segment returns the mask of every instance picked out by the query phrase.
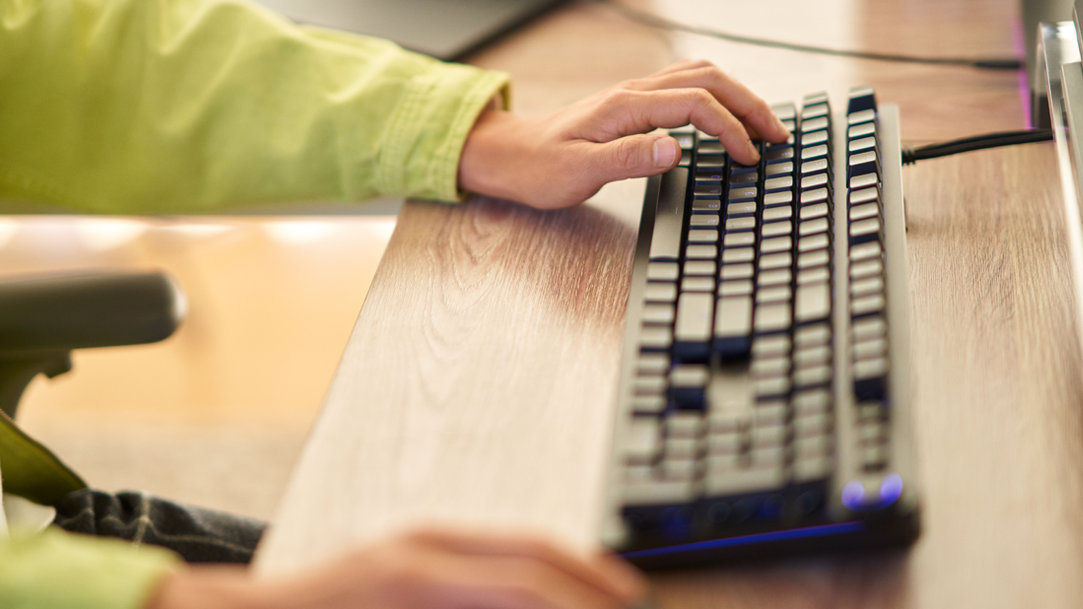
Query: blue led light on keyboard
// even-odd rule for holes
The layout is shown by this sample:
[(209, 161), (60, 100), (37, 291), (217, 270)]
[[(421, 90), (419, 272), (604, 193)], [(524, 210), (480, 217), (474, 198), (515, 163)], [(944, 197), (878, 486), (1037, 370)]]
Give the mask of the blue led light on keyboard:
[(626, 559), (631, 559), (675, 553), (706, 550), (729, 547), (825, 536), (859, 533), (866, 529), (864, 522), (854, 521), (845, 522), (752, 534), (664, 547), (621, 553)]
[(858, 480), (853, 480), (847, 483), (842, 490), (841, 497), (843, 505), (852, 510), (859, 511), (884, 508), (892, 504), (901, 497), (903, 489), (903, 480), (897, 473), (891, 473), (882, 479), (877, 496), (875, 495)]

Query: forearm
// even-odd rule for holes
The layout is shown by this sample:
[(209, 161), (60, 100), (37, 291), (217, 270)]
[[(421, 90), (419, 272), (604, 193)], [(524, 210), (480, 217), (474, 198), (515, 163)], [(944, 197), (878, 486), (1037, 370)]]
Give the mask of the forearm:
[(238, 205), (310, 200), (361, 200), (381, 193), (455, 199), (458, 155), (475, 116), (507, 81), (503, 75), (450, 65), (404, 51), (385, 41), (295, 26), (246, 4), (216, 0), (0, 0), (0, 135), (0, 194), (94, 211), (121, 212), (200, 211)]

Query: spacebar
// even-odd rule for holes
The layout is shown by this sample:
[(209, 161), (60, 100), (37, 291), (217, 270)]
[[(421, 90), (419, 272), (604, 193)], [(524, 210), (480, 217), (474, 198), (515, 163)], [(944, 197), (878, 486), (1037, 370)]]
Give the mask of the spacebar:
[(684, 167), (677, 167), (661, 175), (658, 200), (649, 253), (650, 260), (679, 260), (681, 240), (683, 234), (688, 176), (688, 169)]

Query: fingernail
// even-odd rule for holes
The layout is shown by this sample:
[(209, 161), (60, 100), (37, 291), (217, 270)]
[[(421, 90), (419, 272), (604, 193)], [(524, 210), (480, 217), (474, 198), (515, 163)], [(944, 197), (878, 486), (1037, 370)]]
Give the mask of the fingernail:
[(789, 135), (789, 130), (781, 120), (775, 115), (774, 119), (777, 131), (781, 135)]
[(678, 148), (675, 141), (668, 137), (662, 137), (654, 141), (653, 146), (653, 162), (655, 167), (660, 168), (670, 168), (676, 161), (678, 152)]
[(759, 152), (757, 146), (750, 141), (747, 141), (746, 148), (751, 159), (753, 163), (758, 162), (760, 157)]

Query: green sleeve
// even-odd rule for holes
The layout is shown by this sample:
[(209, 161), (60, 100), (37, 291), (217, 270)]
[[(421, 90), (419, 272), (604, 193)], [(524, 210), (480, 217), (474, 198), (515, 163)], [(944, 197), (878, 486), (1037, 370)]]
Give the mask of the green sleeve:
[(506, 93), (507, 75), (448, 63), (405, 51), (387, 41), (295, 25), (252, 5), (232, 0), (0, 0), (0, 198), (54, 204), (85, 211), (122, 213), (199, 212), (230, 206), (313, 200), (360, 200), (386, 194), (449, 200), (458, 199), (457, 168), (462, 145), (478, 114), (495, 94)]
[(136, 548), (122, 541), (79, 536), (56, 530), (47, 530), (41, 533), (0, 538), (0, 607), (7, 609), (137, 609), (143, 607), (162, 576), (180, 563), (171, 553), (157, 548), (143, 547)]

